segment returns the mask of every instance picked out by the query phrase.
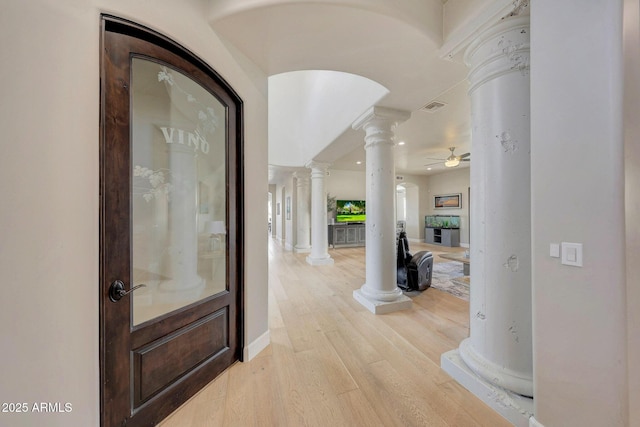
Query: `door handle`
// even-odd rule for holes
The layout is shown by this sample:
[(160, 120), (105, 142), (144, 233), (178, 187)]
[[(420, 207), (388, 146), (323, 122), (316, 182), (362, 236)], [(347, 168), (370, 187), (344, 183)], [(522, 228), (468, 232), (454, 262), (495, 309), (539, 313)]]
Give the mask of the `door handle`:
[(109, 289), (109, 297), (112, 302), (116, 302), (120, 300), (124, 296), (138, 289), (147, 286), (144, 284), (142, 284), (135, 286), (127, 291), (125, 290), (125, 286), (124, 282), (120, 280), (115, 280), (111, 285)]

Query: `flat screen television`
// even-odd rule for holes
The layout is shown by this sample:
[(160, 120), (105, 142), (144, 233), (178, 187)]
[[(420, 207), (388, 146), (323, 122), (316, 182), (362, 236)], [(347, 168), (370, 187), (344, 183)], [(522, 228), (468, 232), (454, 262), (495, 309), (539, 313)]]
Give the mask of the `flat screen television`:
[(336, 200), (336, 222), (341, 223), (350, 222), (365, 222), (366, 218), (365, 200)]

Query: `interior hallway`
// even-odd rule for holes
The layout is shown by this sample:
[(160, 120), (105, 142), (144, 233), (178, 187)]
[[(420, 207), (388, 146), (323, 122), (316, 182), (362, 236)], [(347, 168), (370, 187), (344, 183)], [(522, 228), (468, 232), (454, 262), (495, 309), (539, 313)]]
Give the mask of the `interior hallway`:
[[(314, 267), (306, 263), (305, 255), (286, 251), (276, 239), (269, 238), (269, 312), (270, 346), (248, 363), (236, 363), (163, 422), (162, 427), (244, 426), (487, 426), (496, 427), (511, 425), (440, 369), (440, 354), (458, 347), (459, 341), (468, 336), (469, 306), (467, 302), (432, 288), (412, 298), (414, 303), (410, 310), (375, 316), (353, 299), (352, 292), (364, 283), (364, 247), (330, 249), (335, 265)], [(432, 250), (436, 262), (443, 261), (435, 254), (450, 249), (410, 242), (411, 253), (426, 249)], [(465, 248), (451, 248), (461, 252)]]

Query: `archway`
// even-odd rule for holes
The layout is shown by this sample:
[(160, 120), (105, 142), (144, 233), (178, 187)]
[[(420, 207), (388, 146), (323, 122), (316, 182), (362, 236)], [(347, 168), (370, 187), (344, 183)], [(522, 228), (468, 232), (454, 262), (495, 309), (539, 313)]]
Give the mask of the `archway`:
[(396, 213), (398, 221), (402, 220), (405, 221), (405, 229), (407, 236), (410, 240), (418, 241), (421, 240), (421, 228), (419, 202), (419, 189), (418, 185), (411, 183), (405, 183), (397, 185), (397, 190)]

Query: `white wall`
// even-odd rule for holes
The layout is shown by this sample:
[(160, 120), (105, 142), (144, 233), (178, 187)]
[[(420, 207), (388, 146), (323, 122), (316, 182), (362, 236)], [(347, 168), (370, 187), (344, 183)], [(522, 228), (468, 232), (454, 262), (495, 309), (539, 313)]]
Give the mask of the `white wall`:
[(98, 315), (99, 255), (99, 12), (107, 11), (158, 29), (196, 53), (227, 79), (245, 102), (245, 155), (246, 261), (245, 327), (247, 344), (267, 332), (267, 260), (266, 241), (267, 143), (266, 78), (250, 80), (208, 26), (203, 2), (197, 0), (148, 2), (125, 0), (31, 0), (27, 2), (14, 0), (3, 3), (0, 21), (0, 48), (4, 65), (0, 70), (0, 123), (2, 130), (0, 165), (0, 193), (3, 207), (0, 211), (0, 270), (3, 275), (3, 294), (0, 300), (0, 339), (3, 347), (0, 358), (0, 402), (70, 402), (73, 412), (58, 414), (0, 414), (0, 424), (15, 426), (95, 426), (99, 424), (99, 319)]
[[(626, 426), (628, 400), (626, 358), (625, 250), (623, 188), (621, 12), (622, 0), (596, 1), (569, 0), (561, 2), (545, 0), (534, 3), (531, 13), (532, 212), (534, 385), (535, 419), (544, 426)], [(549, 257), (550, 242), (582, 242), (584, 253), (584, 268), (561, 265), (558, 259)]]
[[(353, 171), (335, 170), (329, 169), (329, 174), (326, 178), (325, 183), (325, 189), (328, 197), (334, 197), (338, 200), (366, 200), (366, 177), (363, 164), (363, 171)], [(328, 213), (327, 220), (331, 222), (331, 218), (335, 219), (335, 212)]]
[(325, 187), (327, 194), (338, 199), (343, 199), (366, 200), (366, 178), (363, 164), (363, 171), (349, 171), (329, 169), (329, 174), (326, 179), (325, 183)]
[[(460, 215), (460, 241), (461, 245), (469, 245), (470, 241), (469, 236), (469, 208), (468, 189), (470, 185), (470, 168), (460, 168), (449, 171), (428, 176), (427, 210), (426, 214), (433, 215)], [(462, 193), (462, 209), (434, 209), (434, 196), (444, 194), (454, 194), (457, 193)]]
[(629, 426), (640, 426), (640, 421), (640, 388), (640, 329), (640, 289), (638, 285), (640, 274), (640, 225), (640, 177), (640, 121), (638, 121), (638, 112), (640, 112), (640, 2), (636, 0), (625, 0), (624, 5), (625, 81), (625, 117), (625, 169), (626, 243), (627, 309), (628, 323), (627, 328), (629, 395), (630, 408)]
[(399, 184), (396, 188), (396, 220), (398, 221), (403, 220), (401, 221), (406, 221), (407, 214), (406, 209), (407, 199), (406, 192), (406, 188)]
[[(396, 185), (402, 185), (406, 184), (410, 189), (411, 196), (418, 199), (418, 206), (416, 209), (411, 202), (408, 206), (408, 211), (407, 236), (411, 239), (424, 240), (424, 216), (428, 213), (429, 209), (427, 200), (431, 200), (431, 209), (433, 206), (433, 202), (428, 195), (428, 177), (420, 175), (401, 175), (405, 178), (402, 181), (396, 180)], [(327, 176), (326, 185), (327, 193), (338, 199), (347, 199), (366, 200), (366, 177), (365, 172), (356, 171), (330, 170), (330, 175)], [(412, 193), (416, 190), (410, 188), (414, 185), (417, 189), (417, 197)]]
[(420, 215), (419, 196), (420, 189), (416, 184), (405, 184), (406, 190), (405, 196), (406, 202), (406, 227), (407, 237), (412, 240), (421, 240), (421, 230), (424, 234), (424, 217)]
[(507, 0), (448, 0), (443, 6), (443, 32), (445, 40), (458, 32), (465, 31), (468, 25), (477, 18), (480, 13), (487, 13), (487, 10), (498, 10), (505, 6), (513, 1)]
[(417, 240), (424, 241), (424, 217), (428, 211), (428, 177), (421, 175), (414, 175), (396, 174), (402, 176), (403, 180), (396, 180), (396, 185), (403, 185), (407, 190), (407, 237), (411, 240)]

